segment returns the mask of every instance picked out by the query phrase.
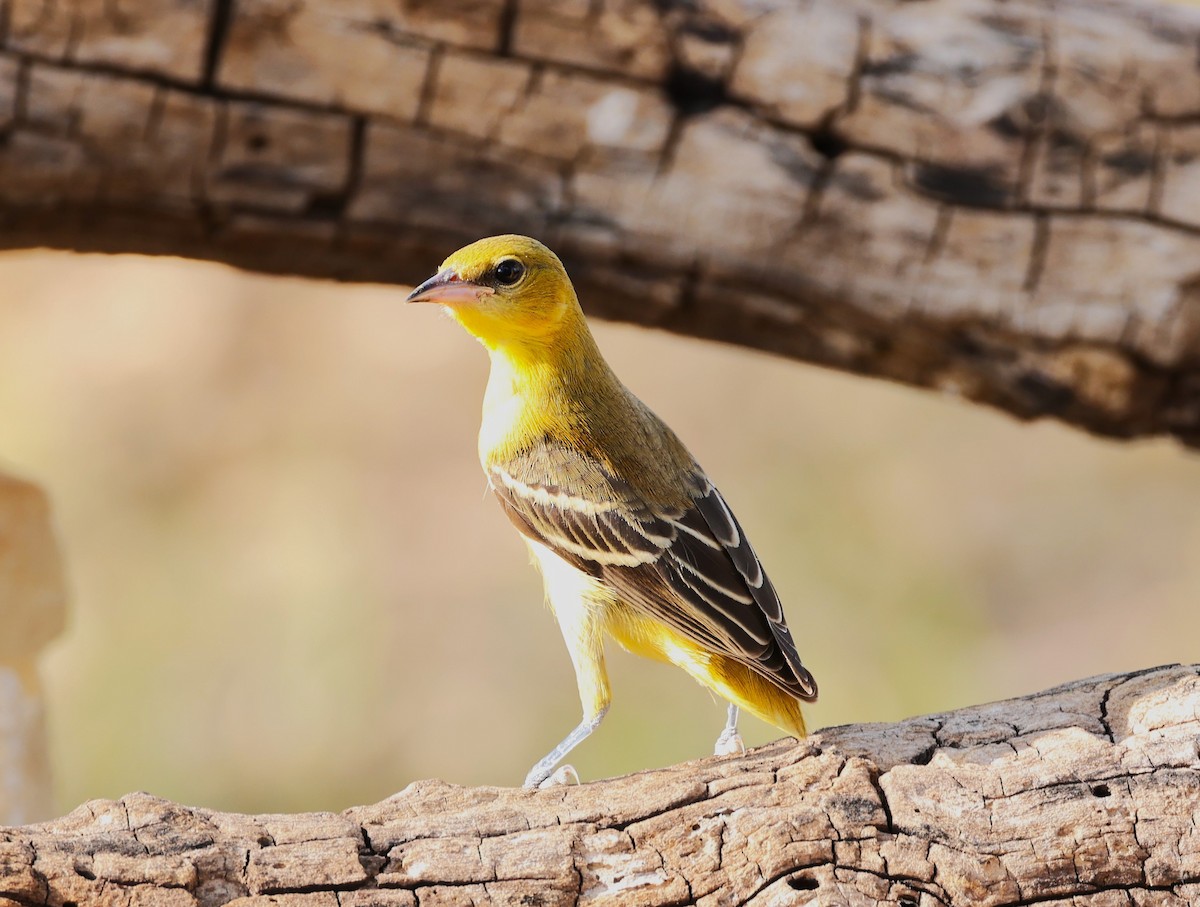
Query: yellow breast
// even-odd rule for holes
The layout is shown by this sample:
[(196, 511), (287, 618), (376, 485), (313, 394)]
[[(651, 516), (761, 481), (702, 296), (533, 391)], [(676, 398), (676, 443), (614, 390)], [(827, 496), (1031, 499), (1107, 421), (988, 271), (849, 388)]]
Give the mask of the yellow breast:
[(532, 440), (550, 434), (560, 433), (567, 429), (568, 412), (553, 395), (554, 382), (539, 379), (531, 366), (525, 363), (515, 363), (508, 357), (494, 353), (488, 382), (484, 397), (478, 448), (480, 459), (486, 470), (490, 464), (500, 462)]

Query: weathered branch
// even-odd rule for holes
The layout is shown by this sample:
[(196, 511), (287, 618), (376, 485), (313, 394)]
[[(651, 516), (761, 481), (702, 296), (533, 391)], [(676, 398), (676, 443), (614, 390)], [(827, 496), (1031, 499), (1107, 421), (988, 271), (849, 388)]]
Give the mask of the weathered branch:
[(143, 794), (86, 804), (65, 818), (39, 826), (0, 830), (0, 904), (37, 905), (284, 905), (574, 904), (792, 904), (815, 899), (824, 904), (970, 905), (1195, 903), (1200, 897), (1200, 665), (1094, 678), (1024, 698), (901, 722), (826, 729), (803, 743), (780, 742), (735, 758), (711, 759), (608, 781), (538, 792), (418, 782), (384, 802), (335, 814), (245, 816), (181, 806)]
[(1200, 435), (1200, 9), (1185, 4), (1102, 0), (856, 0), (443, 0), (437, 3), (380, 3), (375, 0), (57, 0), (0, 0), (0, 245), (182, 254), (258, 269), (346, 279), (413, 282), (458, 244), (489, 232), (512, 229), (542, 236), (563, 252), (591, 311), (952, 392), (1029, 417), (1050, 415), (1107, 435)]

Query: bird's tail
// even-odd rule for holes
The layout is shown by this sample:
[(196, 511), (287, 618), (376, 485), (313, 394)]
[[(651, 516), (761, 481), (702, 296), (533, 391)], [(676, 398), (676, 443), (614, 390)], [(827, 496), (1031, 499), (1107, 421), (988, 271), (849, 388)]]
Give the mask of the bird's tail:
[(792, 735), (802, 738), (808, 735), (799, 700), (745, 665), (719, 655), (711, 661), (712, 675), (708, 685), (744, 710)]

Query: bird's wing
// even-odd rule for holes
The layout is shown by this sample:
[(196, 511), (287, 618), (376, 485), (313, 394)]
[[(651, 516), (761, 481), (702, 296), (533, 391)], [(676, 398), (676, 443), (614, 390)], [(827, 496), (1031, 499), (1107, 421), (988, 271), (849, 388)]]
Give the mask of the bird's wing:
[(489, 483), (510, 519), (525, 536), (541, 542), (573, 566), (604, 581), (628, 603), (703, 646), (743, 663), (796, 697), (810, 701), (817, 699), (817, 684), (800, 659), (785, 621), (780, 600), (741, 528), (717, 489), (697, 467), (692, 474), (691, 501), (680, 507), (653, 506), (599, 461), (576, 450), (545, 444), (488, 468)]

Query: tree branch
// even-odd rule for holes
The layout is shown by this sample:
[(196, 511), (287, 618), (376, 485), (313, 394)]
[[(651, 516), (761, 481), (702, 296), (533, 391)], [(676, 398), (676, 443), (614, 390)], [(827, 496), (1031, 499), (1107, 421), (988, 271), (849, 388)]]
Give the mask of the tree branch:
[(967, 905), (1185, 903), (1200, 897), (1200, 840), (1194, 819), (1200, 808), (1200, 665), (1095, 677), (1028, 697), (885, 725), (829, 728), (799, 744), (785, 740), (734, 758), (713, 758), (608, 781), (538, 792), (417, 782), (384, 802), (335, 814), (245, 816), (181, 806), (144, 794), (91, 802), (53, 823), (0, 831), (0, 903), (31, 905), (303, 905), (530, 904), (618, 903), (623, 905), (796, 903), (807, 898), (838, 904)]
[(364, 0), (126, 0), (122, 2), (0, 0), (0, 245), (177, 254), (314, 277), (413, 283), (454, 247), (488, 232), (512, 230), (540, 235), (562, 252), (591, 312), (948, 391), (1026, 417), (1053, 416), (1092, 431), (1124, 437), (1164, 434), (1200, 440), (1200, 7), (1169, 2), (1094, 0), (807, 1), (447, 0), (434, 4), (380, 4)]

